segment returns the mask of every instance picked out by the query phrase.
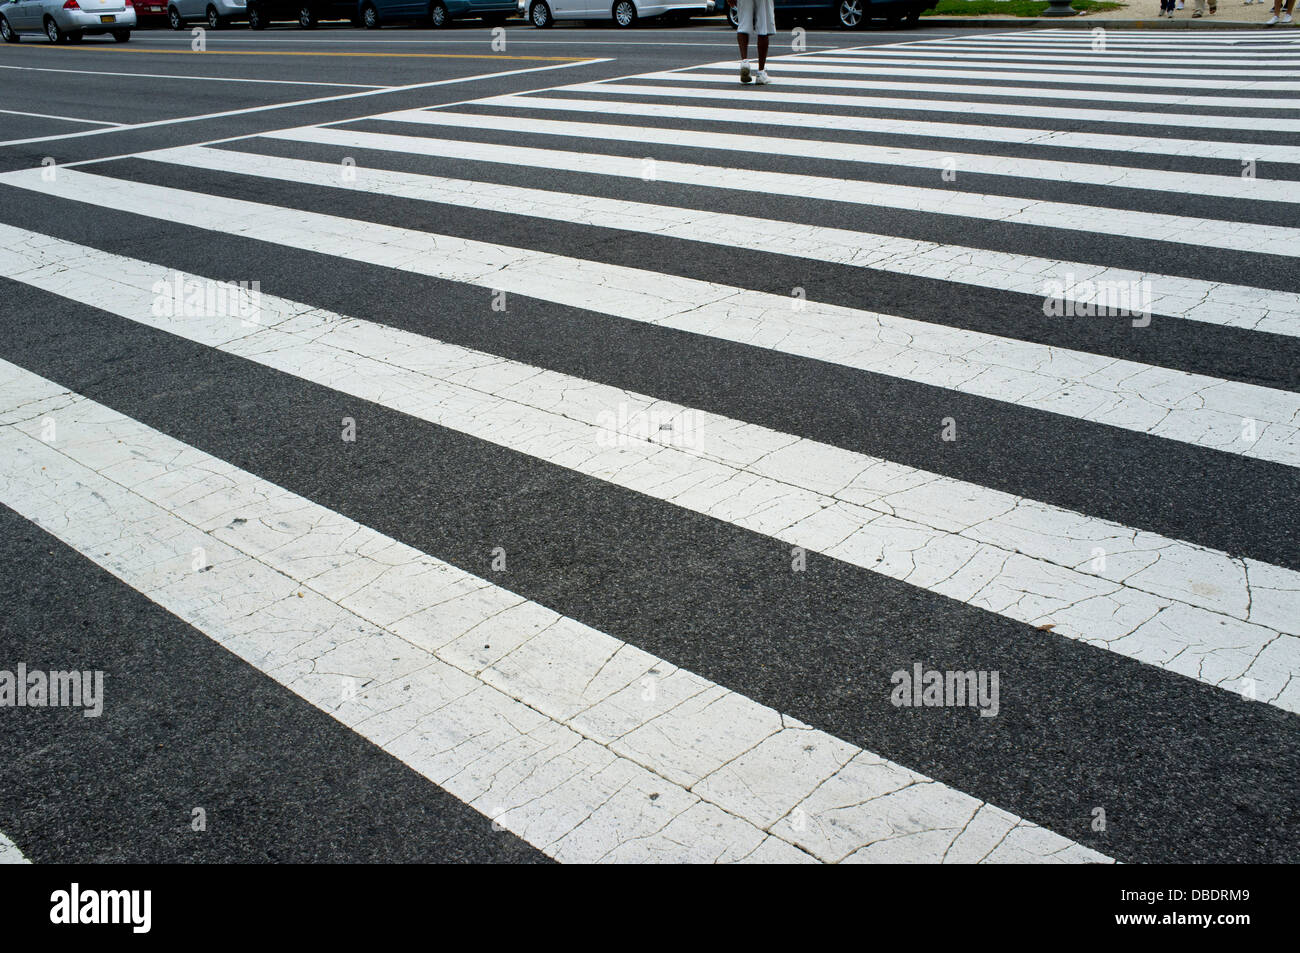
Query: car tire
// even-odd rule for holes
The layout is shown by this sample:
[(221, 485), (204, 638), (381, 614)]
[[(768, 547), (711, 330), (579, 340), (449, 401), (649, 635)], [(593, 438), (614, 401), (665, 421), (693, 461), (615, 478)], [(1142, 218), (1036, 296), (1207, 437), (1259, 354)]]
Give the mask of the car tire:
[(247, 15), (249, 28), (254, 31), (266, 29), (268, 25), (261, 12), (259, 4), (249, 4), (247, 8)]
[(169, 25), (172, 30), (177, 31), (182, 31), (185, 27), (185, 20), (181, 16), (175, 6), (169, 6), (167, 13)]
[(611, 12), (615, 25), (620, 28), (630, 28), (635, 26), (637, 21), (637, 13), (635, 5), (631, 0), (616, 0)]
[(426, 18), (426, 22), (431, 28), (438, 29), (444, 29), (450, 25), (451, 19), (450, 15), (444, 3), (439, 0), (434, 0), (430, 4)]
[(863, 29), (867, 22), (867, 0), (838, 0), (836, 7), (836, 22), (841, 29), (852, 30)]
[(115, 42), (122, 43), (129, 42), (131, 35), (131, 30), (114, 30), (111, 34)]
[(51, 43), (65, 43), (67, 40), (67, 36), (52, 17), (46, 16), (44, 23), (44, 33)]
[(299, 8), (298, 13), (298, 23), (301, 29), (315, 29), (318, 24), (318, 20), (316, 11), (310, 3), (302, 3)]
[(14, 31), (8, 21), (4, 17), (0, 16), (0, 39), (8, 43), (16, 43), (20, 41), (20, 37), (18, 33)]
[(220, 15), (214, 5), (209, 5), (205, 12), (206, 24), (208, 29), (215, 31), (221, 29), (226, 25), (226, 21)]
[(367, 3), (362, 7), (361, 14), (362, 25), (368, 29), (378, 29), (381, 25), (380, 17), (377, 8), (371, 3)]
[(726, 17), (732, 29), (737, 31), (739, 24), (739, 18), (738, 7), (736, 3), (728, 3), (726, 10)]
[(551, 9), (545, 0), (536, 0), (529, 9), (529, 20), (536, 28), (549, 28), (553, 26), (554, 20)]

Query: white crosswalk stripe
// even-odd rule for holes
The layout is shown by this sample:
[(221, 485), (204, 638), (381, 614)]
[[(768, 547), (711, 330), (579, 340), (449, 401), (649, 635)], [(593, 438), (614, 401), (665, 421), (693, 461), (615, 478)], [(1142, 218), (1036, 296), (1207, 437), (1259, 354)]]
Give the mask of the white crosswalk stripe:
[(0, 864), (25, 864), (30, 863), (24, 856), (17, 846), (0, 832)]
[[(762, 587), (743, 643), (714, 631), (720, 668), (685, 663), (650, 630), (690, 624), (651, 613), (608, 626), (594, 602), (630, 602), (619, 579), (519, 587), (467, 569), (442, 539), (416, 545), (342, 504), (366, 484), (321, 496), (208, 444), (217, 424), (176, 384), (177, 429), (98, 388), (115, 364), (51, 353), (28, 331), (0, 346), (0, 503), (548, 857), (575, 862), (1105, 862), (1149, 859), (1145, 834), (1098, 838), (1089, 809), (1059, 797), (1085, 753), (1035, 739), (1044, 722), (1150, 718), (1155, 736), (1194, 715), (1249, 740), (1300, 728), (1300, 558), (1285, 540), (1300, 461), (1300, 380), (1284, 365), (1300, 337), (1300, 293), (1294, 284), (1300, 105), (1276, 95), (1300, 87), (1300, 43), (1263, 31), (1177, 37), (1040, 30), (774, 57), (772, 87), (741, 90), (724, 62), (141, 153), (126, 160), (0, 173), (0, 190), (25, 202), (92, 209), (160, 244), (72, 236), (0, 214), (0, 280), (15, 308), (46, 308), (52, 330), (93, 311), (122, 340), (166, 340), (235, 374), (462, 440), (463, 454), (510, 453), (524, 492), (548, 479), (583, 488), (593, 512), (616, 492), (657, 514), (646, 535), (671, 537), (677, 523), (792, 554), (781, 574), (809, 555), (917, 609), (920, 619), (883, 623), (973, 671), (952, 618), (1017, 634), (986, 646), (1005, 666), (1003, 689), (1088, 699), (1089, 713), (1019, 712), (995, 767), (962, 761), (991, 717), (922, 727), (936, 752), (925, 770), (899, 730), (829, 683), (835, 662), (763, 655), (761, 620), (790, 597)], [(1168, 485), (1166, 500), (1135, 509), (1110, 491), (1089, 500), (1012, 461), (941, 457), (899, 435), (910, 404), (961, 407), (944, 431), (981, 413), (1035, 427), (1045, 452), (1084, 462), (1095, 439), (1097, 472), (1059, 475), (1066, 482), (1148, 462)], [(492, 315), (497, 297), (523, 300), (547, 327), (606, 329), (617, 340), (691, 342), (746, 401), (641, 354), (637, 379), (602, 339), (538, 342)], [(252, 242), (255, 311), (234, 313), (184, 289), (221, 287), (222, 273), (174, 265), (191, 249)], [(1206, 783), (1169, 823), (1189, 832), (1240, 794), (1295, 769), (1260, 749), (1233, 764), (1243, 775)], [(799, 390), (829, 376), (892, 397), (868, 439), (834, 431), (830, 393)], [(1182, 780), (1142, 767), (1134, 754), (1126, 803), (1187, 802)], [(749, 665), (806, 684), (807, 711), (775, 702), (764, 676), (729, 685)], [(788, 414), (757, 398), (769, 369), (791, 379)], [(407, 286), (425, 289), (428, 324), (401, 319)], [(1039, 787), (1008, 780), (1047, 763), (1058, 773)], [(294, 285), (278, 259), (304, 263), (319, 283)], [(1059, 182), (1082, 190), (1074, 203), (1043, 198)], [(333, 271), (364, 277), (364, 289), (340, 287)], [(23, 855), (0, 834), (0, 863)], [(897, 663), (882, 657), (884, 699)], [(485, 315), (462, 314), (471, 289)], [(523, 518), (500, 510), (495, 533)]]

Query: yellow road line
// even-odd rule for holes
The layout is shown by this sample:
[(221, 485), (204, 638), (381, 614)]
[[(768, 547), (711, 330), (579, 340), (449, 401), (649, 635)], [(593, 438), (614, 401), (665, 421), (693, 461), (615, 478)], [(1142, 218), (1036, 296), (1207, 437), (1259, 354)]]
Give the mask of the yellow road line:
[(580, 62), (592, 57), (567, 57), (528, 55), (376, 52), (372, 53), (332, 51), (277, 51), (213, 50), (198, 52), (190, 50), (128, 48), (117, 46), (91, 45), (53, 46), (49, 48), (70, 51), (85, 52), (93, 50), (100, 52), (154, 54), (177, 54), (207, 56), (235, 55), (291, 56), (342, 57), (437, 58), (488, 60), (539, 61), (548, 62)]

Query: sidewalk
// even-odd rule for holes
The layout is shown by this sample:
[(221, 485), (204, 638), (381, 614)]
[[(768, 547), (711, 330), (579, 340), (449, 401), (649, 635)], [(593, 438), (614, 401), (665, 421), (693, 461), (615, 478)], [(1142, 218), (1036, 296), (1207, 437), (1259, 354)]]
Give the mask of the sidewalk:
[[(1184, 9), (1178, 10), (1173, 20), (1158, 17), (1159, 0), (1134, 0), (1119, 9), (1061, 18), (1009, 17), (995, 14), (964, 17), (941, 16), (923, 17), (921, 22), (926, 25), (944, 27), (977, 27), (982, 29), (1007, 27), (1058, 28), (1105, 26), (1114, 29), (1260, 29), (1272, 14), (1272, 1), (1247, 5), (1240, 0), (1217, 0), (1217, 14), (1206, 13), (1202, 18), (1193, 18), (1194, 0), (1185, 0)], [(1279, 25), (1271, 28), (1285, 35), (1295, 28), (1295, 24)]]

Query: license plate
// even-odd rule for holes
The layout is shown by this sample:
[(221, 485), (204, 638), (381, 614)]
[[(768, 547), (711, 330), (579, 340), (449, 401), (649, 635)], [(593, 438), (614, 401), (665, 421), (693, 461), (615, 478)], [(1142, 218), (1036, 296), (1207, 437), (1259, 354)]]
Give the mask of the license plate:
[(101, 15), (100, 19), (102, 23), (110, 23), (115, 22), (115, 15)]

